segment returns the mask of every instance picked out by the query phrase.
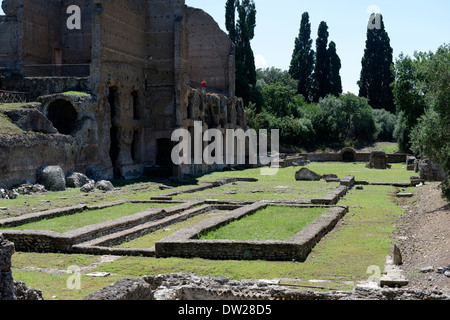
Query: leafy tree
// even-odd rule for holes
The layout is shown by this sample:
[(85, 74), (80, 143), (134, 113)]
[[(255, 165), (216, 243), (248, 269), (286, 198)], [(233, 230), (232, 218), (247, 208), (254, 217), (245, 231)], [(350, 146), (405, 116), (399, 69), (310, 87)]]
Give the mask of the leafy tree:
[(392, 72), (393, 60), (393, 50), (390, 44), (390, 39), (384, 25), (382, 14), (372, 14), (369, 20), (369, 26), (367, 32), (367, 38), (365, 51), (362, 60), (362, 68), (358, 84), (360, 88), (359, 96), (369, 99), (369, 104), (375, 109), (385, 109), (391, 112), (395, 112), (395, 107), (392, 89), (391, 85), (394, 81), (394, 77)]
[(341, 66), (341, 61), (338, 55), (336, 50), (336, 46), (335, 42), (331, 41), (329, 45), (328, 51), (327, 53), (329, 61), (329, 66), (328, 89), (328, 93), (333, 95), (338, 96), (343, 92), (342, 86), (342, 82), (340, 74)]
[(290, 89), (297, 90), (298, 84), (296, 80), (292, 78), (289, 72), (273, 67), (265, 69), (257, 69), (257, 85), (261, 88), (266, 85), (278, 83), (282, 84), (290, 88)]
[(416, 53), (414, 58), (400, 54), (396, 61), (394, 70), (395, 76), (395, 82), (393, 86), (394, 100), (396, 105), (397, 111), (401, 116), (399, 118), (400, 121), (397, 126), (396, 135), (400, 148), (405, 151), (411, 149), (410, 135), (411, 131), (417, 124), (420, 117), (424, 114), (426, 107), (425, 94), (424, 96), (423, 76), (420, 72), (420, 67), (421, 59), (418, 53)]
[(289, 73), (298, 83), (297, 93), (303, 95), (306, 101), (313, 101), (313, 94), (312, 90), (313, 86), (314, 62), (315, 59), (312, 47), (313, 40), (311, 38), (311, 25), (309, 19), (309, 13), (305, 12), (302, 16), (299, 34), (295, 41), (295, 45), (290, 66)]
[(354, 94), (348, 93), (335, 97), (330, 95), (320, 101), (319, 106), (329, 117), (333, 119), (334, 123), (331, 127), (330, 134), (333, 134), (338, 137), (341, 141), (350, 140), (368, 142), (372, 142), (376, 140), (378, 133), (372, 109), (368, 103), (367, 99), (355, 96)]
[(327, 47), (329, 34), (328, 29), (326, 22), (322, 21), (319, 26), (318, 35), (316, 42), (316, 56), (315, 71), (314, 75), (315, 79), (314, 87), (314, 101), (318, 102), (320, 98), (324, 98), (329, 92), (329, 72), (330, 66), (328, 56), (328, 51)]
[(262, 96), (265, 103), (264, 111), (280, 117), (292, 116), (296, 118), (302, 117), (301, 107), (304, 103), (303, 98), (298, 95), (295, 95), (295, 90), (279, 82), (264, 86), (261, 90)]
[(422, 84), (427, 106), (425, 113), (421, 118), (411, 134), (412, 150), (421, 156), (427, 156), (434, 162), (442, 167), (446, 176), (445, 180), (442, 184), (443, 195), (450, 201), (450, 71), (450, 43), (440, 47), (436, 53), (424, 53), (416, 55), (420, 57), (419, 72), (422, 76)]
[(396, 115), (389, 112), (383, 109), (374, 109), (373, 112), (378, 131), (379, 131), (378, 136), (378, 140), (385, 141), (392, 141), (394, 138), (394, 132), (398, 121), (398, 117)]

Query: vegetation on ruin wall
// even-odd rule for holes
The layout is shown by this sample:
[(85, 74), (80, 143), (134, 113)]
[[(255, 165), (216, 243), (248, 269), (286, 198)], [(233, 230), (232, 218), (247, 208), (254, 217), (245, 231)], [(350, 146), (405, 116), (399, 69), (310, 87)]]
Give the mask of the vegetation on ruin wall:
[(10, 121), (10, 119), (4, 115), (0, 113), (0, 135), (19, 135), (24, 133), (24, 131)]

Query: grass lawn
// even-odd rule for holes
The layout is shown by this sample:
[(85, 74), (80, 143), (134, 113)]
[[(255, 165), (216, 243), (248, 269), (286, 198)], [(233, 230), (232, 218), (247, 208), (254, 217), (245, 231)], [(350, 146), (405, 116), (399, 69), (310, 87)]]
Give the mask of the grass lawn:
[(17, 135), (24, 134), (24, 131), (10, 121), (10, 119), (3, 114), (0, 114), (0, 134), (11, 135)]
[[(371, 274), (366, 273), (369, 266), (377, 266), (383, 271), (386, 256), (390, 253), (395, 222), (403, 214), (402, 209), (395, 204), (395, 188), (387, 186), (364, 186), (363, 190), (352, 189), (339, 203), (350, 207), (350, 212), (340, 221), (336, 227), (315, 246), (305, 262), (232, 261), (172, 258), (161, 259), (142, 257), (122, 257), (117, 260), (100, 265), (93, 271), (102, 272), (109, 272), (113, 275), (108, 278), (95, 279), (82, 276), (81, 283), (81, 290), (67, 290), (67, 281), (70, 276), (66, 274), (60, 275), (47, 274), (40, 271), (23, 269), (27, 267), (44, 268), (54, 267), (65, 270), (71, 265), (88, 266), (95, 258), (85, 255), (56, 255), (29, 253), (17, 253), (13, 255), (13, 279), (24, 281), (30, 286), (44, 290), (44, 297), (50, 299), (54, 296), (58, 299), (82, 299), (91, 293), (119, 279), (126, 277), (138, 278), (147, 275), (155, 275), (165, 273), (182, 272), (193, 273), (204, 276), (225, 276), (236, 280), (249, 279), (286, 279), (281, 283), (293, 283), (307, 285), (315, 285), (308, 280), (320, 279), (329, 281), (320, 285), (332, 289), (347, 290), (352, 288), (355, 281), (366, 281)], [(364, 164), (314, 163), (308, 167), (322, 174), (335, 173), (341, 177), (353, 173), (358, 180), (379, 181), (408, 181), (413, 172), (409, 172), (400, 165), (394, 165), (393, 170), (373, 170), (365, 169)], [(315, 184), (294, 181), (293, 177), (297, 168), (281, 169), (278, 176), (268, 177), (259, 176), (259, 169), (231, 172), (220, 172), (200, 177), (199, 181), (211, 181), (223, 177), (256, 177), (261, 180), (257, 183), (245, 183), (255, 190), (275, 190), (276, 186), (288, 187), (287, 193), (296, 184), (306, 190)], [(152, 186), (140, 184), (123, 187), (125, 194), (140, 197), (143, 192), (146, 198), (150, 193), (166, 193)], [(262, 193), (248, 193), (243, 198), (249, 199), (260, 196)], [(217, 188), (207, 197), (216, 198), (221, 188)], [(119, 196), (105, 194), (101, 201), (107, 201), (110, 196)], [(236, 199), (237, 194), (227, 194), (228, 199)], [(199, 194), (195, 195), (187, 195), (197, 199)], [(325, 194), (327, 189), (321, 189), (321, 193)]]
[(365, 167), (366, 163), (320, 163), (314, 162), (306, 167), (311, 170), (323, 175), (332, 173), (336, 174), (341, 178), (347, 175), (354, 175), (356, 180), (359, 180), (371, 182), (386, 182), (390, 183), (397, 182), (409, 182), (411, 176), (417, 175), (415, 172), (406, 170), (406, 164), (392, 164), (392, 169), (383, 170), (377, 169), (369, 169)]
[(170, 206), (174, 206), (174, 204), (159, 204), (128, 203), (120, 205), (92, 211), (88, 210), (83, 212), (71, 215), (59, 217), (51, 219), (46, 219), (22, 225), (11, 229), (14, 230), (48, 230), (63, 233), (86, 226), (103, 222), (145, 211), (150, 208), (162, 208)]
[(253, 214), (232, 222), (229, 224), (200, 237), (201, 240), (217, 240), (221, 239), (234, 240), (274, 240), (285, 241), (291, 238), (299, 232), (306, 226), (322, 214), (327, 209), (319, 208), (304, 208), (292, 207), (270, 206)]
[(300, 169), (292, 167), (290, 168), (284, 168), (279, 170), (277, 175), (271, 176), (266, 176), (260, 175), (260, 169), (251, 169), (243, 171), (218, 172), (199, 177), (198, 181), (213, 181), (221, 178), (228, 177), (257, 178), (259, 182), (237, 182), (234, 184), (228, 184), (217, 188), (205, 190), (194, 194), (181, 194), (175, 197), (174, 200), (201, 200), (212, 199), (242, 201), (277, 200), (305, 200), (317, 197), (322, 197), (337, 187), (338, 183), (326, 183), (324, 180), (304, 183), (299, 182), (295, 180), (295, 172)]
[(190, 218), (185, 221), (179, 222), (172, 225), (163, 229), (161, 229), (144, 236), (117, 246), (119, 248), (150, 248), (154, 247), (156, 242), (164, 238), (169, 236), (177, 231), (192, 225), (198, 224), (199, 223), (214, 216), (224, 215), (227, 214), (227, 211), (217, 211), (203, 214)]

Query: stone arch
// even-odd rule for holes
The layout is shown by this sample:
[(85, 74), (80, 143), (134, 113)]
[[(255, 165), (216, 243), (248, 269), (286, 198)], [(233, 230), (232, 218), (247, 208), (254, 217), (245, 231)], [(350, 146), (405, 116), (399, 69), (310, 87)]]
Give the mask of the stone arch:
[(341, 159), (344, 162), (355, 162), (356, 160), (356, 150), (352, 148), (345, 148), (340, 151)]
[(76, 130), (77, 126), (78, 112), (74, 104), (70, 101), (62, 98), (58, 98), (49, 103), (46, 108), (46, 115), (48, 119), (52, 122), (53, 126), (57, 129), (59, 133), (65, 135), (69, 135), (73, 134)]

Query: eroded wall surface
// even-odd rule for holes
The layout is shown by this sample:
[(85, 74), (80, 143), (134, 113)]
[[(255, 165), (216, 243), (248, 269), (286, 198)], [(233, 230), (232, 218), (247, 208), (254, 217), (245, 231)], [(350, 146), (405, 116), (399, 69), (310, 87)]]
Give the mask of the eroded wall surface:
[(201, 88), (201, 83), (205, 80), (208, 90), (230, 96), (234, 95), (234, 64), (234, 46), (231, 40), (220, 28), (210, 15), (200, 9), (187, 7), (186, 12), (186, 22), (189, 46), (189, 73), (190, 83), (193, 88)]
[[(104, 168), (106, 161), (100, 163), (107, 172), (113, 172), (116, 178), (135, 178), (141, 176), (146, 167), (172, 167), (171, 152), (175, 143), (171, 141), (172, 134), (178, 127), (192, 130), (194, 121), (203, 121), (205, 130), (212, 128), (226, 129), (239, 128), (246, 129), (245, 111), (241, 100), (234, 97), (234, 47), (231, 41), (212, 18), (204, 11), (186, 6), (184, 0), (144, 0), (128, 1), (118, 0), (100, 1), (84, 0), (62, 1), (5, 0), (7, 17), (0, 18), (0, 29), (6, 30), (10, 37), (0, 35), (0, 43), (7, 43), (0, 66), (11, 71), (15, 65), (26, 79), (3, 78), (2, 89), (27, 92), (33, 100), (40, 96), (69, 91), (89, 91), (95, 101), (85, 113), (97, 122), (95, 128), (101, 148), (93, 153), (109, 160), (110, 168)], [(66, 11), (69, 5), (78, 5), (81, 9), (81, 30), (70, 30), (65, 26), (69, 15)], [(185, 166), (174, 168), (173, 174), (201, 173), (220, 168), (203, 165), (198, 167)], [(94, 156), (75, 163), (97, 162)], [(72, 133), (78, 144), (85, 136)], [(207, 81), (206, 91), (201, 91), (201, 81)], [(55, 83), (54, 91), (47, 85)], [(41, 77), (29, 77), (36, 74)]]

